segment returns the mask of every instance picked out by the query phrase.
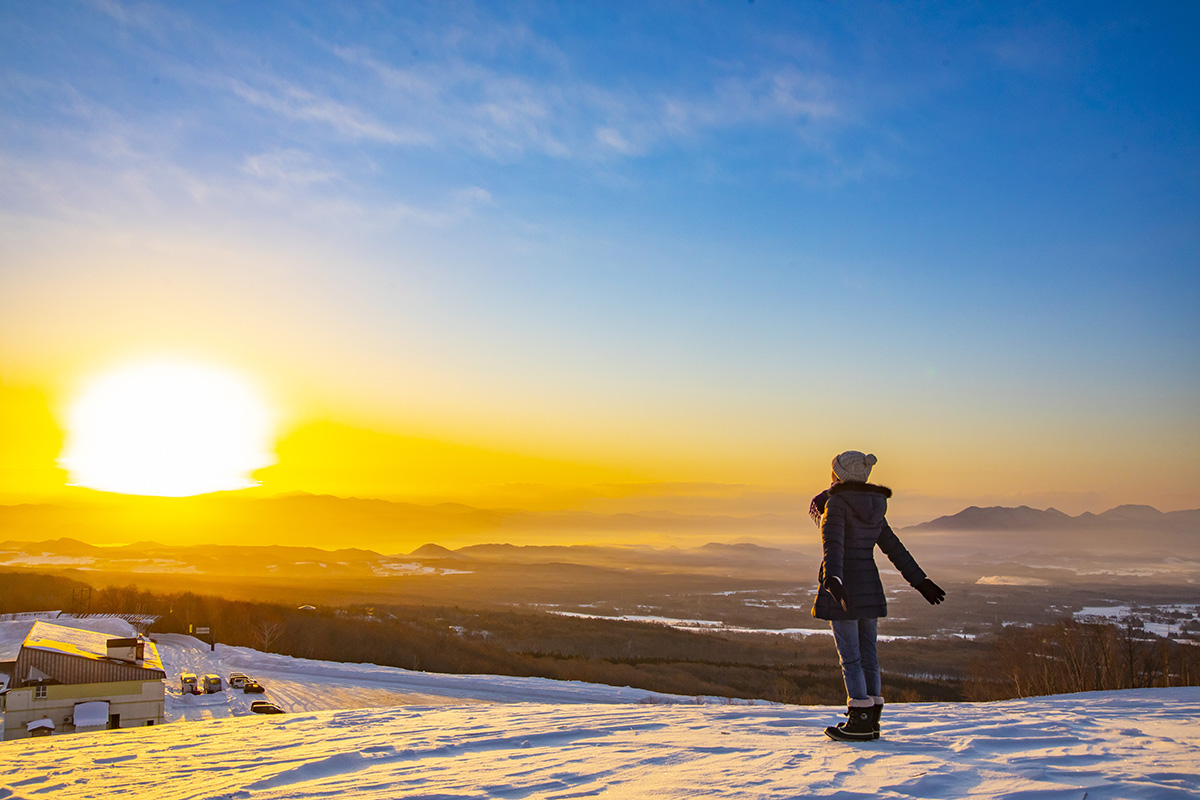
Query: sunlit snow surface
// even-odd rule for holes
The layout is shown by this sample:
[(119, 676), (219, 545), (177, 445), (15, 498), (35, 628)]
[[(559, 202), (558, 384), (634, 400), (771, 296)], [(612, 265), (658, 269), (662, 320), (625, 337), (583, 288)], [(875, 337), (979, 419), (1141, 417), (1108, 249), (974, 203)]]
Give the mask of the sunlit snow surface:
[[(589, 684), (490, 676), (448, 676), (373, 666), (302, 660), (218, 645), (215, 654), (190, 637), (163, 635), (158, 643), (169, 671), (168, 717), (190, 719), (163, 726), (0, 743), (0, 800), (44, 798), (173, 798), (799, 798), (1071, 798), (1194, 798), (1200, 795), (1200, 687), (1086, 694), (987, 704), (890, 704), (885, 711), (883, 740), (848, 745), (827, 740), (822, 728), (838, 719), (835, 708), (761, 704), (734, 705)], [(270, 698), (293, 713), (267, 717), (245, 715), (252, 696), (236, 692), (181, 698), (175, 680), (182, 669), (198, 672), (242, 670), (262, 679)]]
[(582, 797), (757, 798), (1084, 798), (1196, 798), (1200, 768), (1200, 689), (1163, 689), (1086, 695), (980, 705), (912, 704), (888, 708), (884, 738), (875, 743), (831, 743), (820, 731), (833, 720), (833, 709), (789, 706), (571, 705), (530, 703), (334, 711), (255, 718), (248, 717), (0, 744), (0, 797), (108, 798), (115, 792), (154, 798), (578, 798)]
[[(368, 664), (350, 664), (304, 659), (218, 644), (215, 652), (194, 637), (176, 634), (159, 634), (156, 638), (168, 670), (166, 713), (168, 721), (213, 719), (248, 714), (251, 701), (266, 699), (291, 712), (414, 705), (523, 702), (590, 703), (687, 702), (691, 699), (623, 687), (522, 677), (439, 674)], [(181, 672), (220, 674), (223, 678), (238, 670), (258, 680), (268, 691), (263, 695), (230, 690), (212, 695), (182, 696), (176, 679)]]

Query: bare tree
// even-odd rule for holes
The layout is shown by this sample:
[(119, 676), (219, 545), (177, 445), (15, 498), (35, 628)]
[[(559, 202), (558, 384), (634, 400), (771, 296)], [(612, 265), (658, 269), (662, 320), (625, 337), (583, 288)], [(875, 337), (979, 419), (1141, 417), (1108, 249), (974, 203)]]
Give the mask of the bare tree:
[(1124, 688), (1138, 688), (1136, 665), (1138, 652), (1138, 639), (1137, 634), (1143, 626), (1140, 620), (1131, 614), (1123, 618), (1120, 630), (1120, 648), (1123, 664), (1125, 668), (1126, 678)]
[(260, 650), (269, 651), (274, 642), (281, 636), (285, 629), (285, 625), (282, 621), (269, 619), (261, 619), (254, 622), (252, 626), (252, 635)]

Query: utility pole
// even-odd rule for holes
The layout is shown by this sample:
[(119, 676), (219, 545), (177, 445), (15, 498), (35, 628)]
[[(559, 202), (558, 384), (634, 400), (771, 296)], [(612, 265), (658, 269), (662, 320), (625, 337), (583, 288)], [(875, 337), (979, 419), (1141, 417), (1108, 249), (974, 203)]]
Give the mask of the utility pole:
[(91, 588), (89, 585), (81, 588), (72, 590), (72, 614), (79, 616), (85, 616), (90, 614)]

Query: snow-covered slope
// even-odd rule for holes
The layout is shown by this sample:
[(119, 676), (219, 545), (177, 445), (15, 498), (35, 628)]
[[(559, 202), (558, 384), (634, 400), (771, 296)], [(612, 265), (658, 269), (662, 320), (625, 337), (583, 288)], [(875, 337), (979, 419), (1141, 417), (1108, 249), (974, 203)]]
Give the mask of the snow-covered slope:
[[(605, 703), (653, 702), (658, 703), (687, 702), (691, 699), (623, 687), (522, 677), (437, 674), (364, 664), (348, 664), (304, 659), (218, 644), (214, 653), (206, 644), (188, 635), (160, 634), (155, 637), (168, 674), (167, 721), (210, 719), (249, 713), (249, 703), (266, 698), (288, 712), (419, 705), (496, 702)], [(177, 676), (182, 672), (219, 674), (224, 678), (236, 670), (256, 678), (267, 689), (265, 695), (246, 695), (235, 689), (213, 695), (181, 696)]]
[(833, 718), (833, 709), (791, 706), (506, 704), (368, 709), (229, 719), (0, 744), (0, 798), (112, 798), (117, 791), (162, 800), (189, 798), (621, 798), (965, 798), (1144, 798), (1151, 800), (1197, 797), (1200, 792), (1200, 689), (1188, 688), (1105, 693), (979, 705), (921, 704), (890, 706), (885, 717), (885, 737), (876, 743), (844, 744), (826, 740), (821, 731)]
[[(825, 739), (822, 728), (836, 720), (839, 709), (704, 701), (612, 687), (507, 677), (436, 675), (375, 666), (309, 661), (219, 645), (215, 653), (190, 636), (156, 636), (171, 679), (167, 694), (170, 725), (0, 743), (0, 800), (44, 798), (110, 798), (121, 792), (135, 798), (557, 798), (872, 798), (1148, 798), (1200, 798), (1200, 687), (1086, 694), (987, 704), (890, 704), (884, 714), (884, 737), (875, 743), (843, 744)], [(182, 698), (175, 679), (184, 670), (200, 673), (239, 670), (263, 679), (269, 698), (294, 713), (265, 717), (247, 714), (251, 696), (235, 692)]]

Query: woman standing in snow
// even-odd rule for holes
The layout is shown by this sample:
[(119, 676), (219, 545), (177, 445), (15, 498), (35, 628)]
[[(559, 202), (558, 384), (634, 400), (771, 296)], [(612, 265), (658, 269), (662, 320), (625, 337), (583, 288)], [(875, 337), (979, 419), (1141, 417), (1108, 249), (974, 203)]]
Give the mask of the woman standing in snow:
[(887, 615), (886, 598), (872, 552), (877, 544), (909, 583), (933, 605), (943, 601), (946, 593), (928, 578), (889, 526), (885, 518), (890, 489), (866, 482), (877, 457), (854, 450), (844, 452), (832, 459), (832, 487), (813, 498), (809, 511), (821, 529), (823, 553), (819, 590), (811, 613), (817, 618), (830, 620), (848, 697), (848, 721), (824, 730), (833, 739), (848, 741), (879, 739), (879, 721), (884, 702), (876, 647), (877, 619)]

